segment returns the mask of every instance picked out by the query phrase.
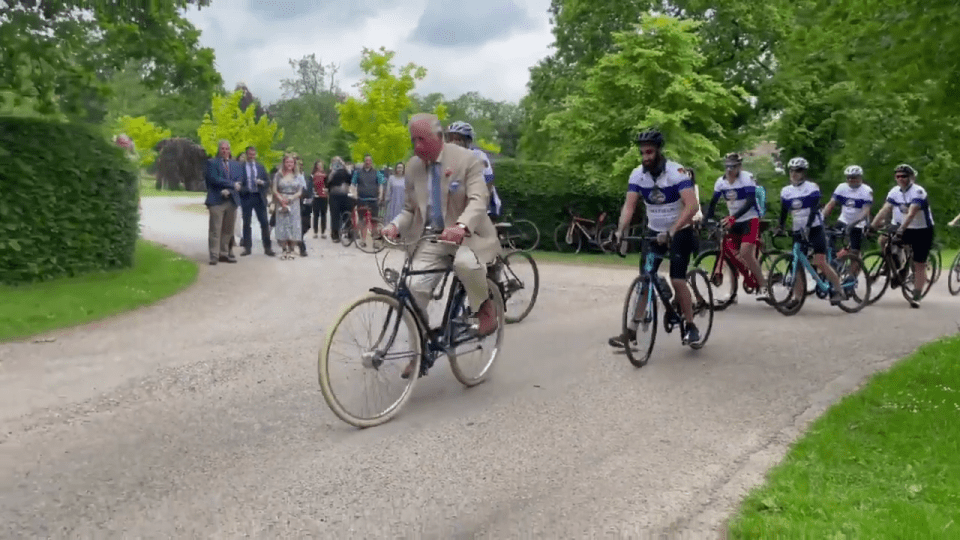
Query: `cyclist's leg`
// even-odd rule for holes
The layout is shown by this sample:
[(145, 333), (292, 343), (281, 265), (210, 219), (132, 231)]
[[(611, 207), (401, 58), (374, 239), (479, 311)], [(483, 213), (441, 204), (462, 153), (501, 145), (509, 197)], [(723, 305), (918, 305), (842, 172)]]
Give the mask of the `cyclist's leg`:
[[(639, 267), (640, 274), (644, 272), (647, 261), (646, 257), (657, 255), (652, 262), (652, 272), (656, 274), (663, 260), (662, 256), (666, 254), (669, 247), (653, 242), (649, 245), (650, 253), (640, 258)], [(644, 320), (647, 315), (645, 311), (647, 304), (645, 300), (645, 296), (641, 295), (638, 299), (636, 308), (638, 312), (628, 320), (628, 327), (627, 332), (632, 335), (627, 336), (628, 341), (633, 339), (640, 321)], [(608, 338), (608, 344), (613, 347), (621, 348), (625, 347), (623, 336), (619, 334)], [(644, 235), (649, 236), (656, 234), (656, 232), (645, 228)]]
[(833, 286), (835, 299), (843, 294), (843, 290), (837, 274), (833, 267), (827, 263), (826, 259), (827, 245), (826, 235), (823, 226), (810, 227), (809, 237), (811, 246), (813, 249), (813, 263), (826, 277)]
[[(439, 270), (448, 266), (456, 248), (445, 244), (428, 242), (422, 242), (419, 246), (412, 262), (412, 270)], [(417, 305), (422, 311), (426, 322), (429, 326), (428, 308), (433, 290), (444, 275), (439, 272), (412, 276), (409, 282), (409, 288), (412, 296)]]
[(695, 234), (692, 227), (688, 227), (681, 230), (673, 237), (670, 248), (670, 276), (683, 316), (691, 325), (693, 320), (692, 301), (691, 293), (687, 284), (687, 273), (690, 257), (694, 250), (696, 242)]
[(739, 247), (739, 254), (742, 261), (756, 278), (759, 287), (758, 292), (762, 293), (765, 289), (765, 278), (757, 258), (757, 245), (760, 241), (759, 229), (760, 227), (760, 222), (759, 218), (754, 218), (746, 222), (743, 222), (746, 230), (741, 239), (741, 243)]
[(496, 315), (496, 306), (489, 299), (489, 291), (487, 285), (487, 272), (486, 265), (480, 261), (475, 252), (467, 246), (460, 246), (456, 252), (453, 267), (456, 274), (464, 286), (472, 312), (477, 314), (479, 326), (478, 333), (483, 336), (488, 335), (497, 329), (499, 322)]
[(926, 284), (927, 279), (926, 272), (927, 261), (932, 248), (933, 238), (933, 227), (923, 229), (908, 229), (904, 231), (903, 239), (904, 243), (911, 246), (913, 255), (912, 260), (914, 268), (914, 303), (919, 302)]
[[(849, 236), (850, 244), (850, 254), (860, 258), (861, 252), (863, 236), (863, 229), (857, 228), (852, 228)], [(855, 274), (859, 271), (854, 262), (850, 270)]]

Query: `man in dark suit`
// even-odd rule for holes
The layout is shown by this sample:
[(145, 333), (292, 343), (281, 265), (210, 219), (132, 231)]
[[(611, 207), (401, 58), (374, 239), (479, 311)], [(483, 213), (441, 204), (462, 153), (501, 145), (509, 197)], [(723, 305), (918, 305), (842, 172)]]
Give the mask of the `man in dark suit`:
[(218, 145), (218, 157), (208, 160), (204, 177), (207, 190), (205, 204), (208, 208), (210, 216), (208, 238), (210, 265), (215, 265), (219, 262), (237, 263), (236, 259), (231, 252), (230, 243), (233, 238), (237, 207), (240, 203), (238, 192), (241, 187), (241, 179), (242, 171), (238, 163), (229, 159), (230, 153), (230, 143), (222, 139)]
[(241, 256), (250, 255), (252, 246), (252, 214), (255, 213), (260, 226), (262, 240), (265, 254), (270, 257), (275, 255), (271, 248), (270, 227), (267, 212), (267, 202), (271, 184), (264, 165), (256, 161), (257, 152), (254, 146), (248, 146), (245, 151), (246, 155), (246, 161), (242, 166), (242, 184), (239, 193), (242, 212), (242, 249)]

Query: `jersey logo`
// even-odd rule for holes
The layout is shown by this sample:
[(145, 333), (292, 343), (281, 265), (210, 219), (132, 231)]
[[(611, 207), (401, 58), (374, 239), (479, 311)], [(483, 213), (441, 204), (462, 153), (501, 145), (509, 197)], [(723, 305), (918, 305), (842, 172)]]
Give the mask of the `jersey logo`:
[(847, 199), (846, 203), (845, 201), (845, 206), (850, 207), (854, 207), (856, 203), (855, 202), (853, 199)]
[(663, 204), (667, 198), (664, 194), (659, 188), (655, 187), (651, 192), (649, 198), (650, 202), (654, 204)]
[(907, 213), (909, 210), (909, 205), (905, 204), (901, 204), (900, 206), (899, 204), (899, 208), (902, 213)]
[(795, 209), (800, 209), (802, 206), (802, 201), (799, 199), (794, 199), (791, 204), (792, 208)]
[(725, 196), (728, 201), (733, 201), (737, 199), (737, 191), (734, 189), (729, 189), (728, 191), (727, 189)]

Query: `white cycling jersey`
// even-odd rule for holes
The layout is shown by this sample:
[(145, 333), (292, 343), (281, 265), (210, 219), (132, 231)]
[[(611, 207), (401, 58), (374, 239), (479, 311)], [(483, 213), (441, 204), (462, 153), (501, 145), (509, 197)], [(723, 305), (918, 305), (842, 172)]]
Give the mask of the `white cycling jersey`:
[[(493, 183), (494, 175), (491, 161), (485, 152), (476, 146), (470, 149), (478, 158), (484, 166), (483, 174), (487, 184)], [(502, 210), (502, 202), (499, 197), (495, 186), (492, 186), (491, 191), (490, 204), (489, 213), (496, 215), (500, 214)]]
[(736, 179), (731, 183), (724, 174), (715, 183), (714, 194), (720, 194), (727, 204), (729, 215), (733, 215), (740, 211), (750, 198), (754, 198), (754, 203), (750, 209), (735, 221), (740, 222), (745, 222), (755, 218), (759, 218), (759, 209), (756, 199), (756, 191), (757, 185), (752, 173), (745, 171), (741, 171)]
[[(862, 212), (864, 207), (872, 205), (873, 201), (873, 190), (867, 185), (862, 183), (856, 188), (852, 188), (848, 183), (841, 183), (835, 189), (832, 197), (834, 201), (841, 206), (841, 215), (838, 221), (845, 225), (852, 223)], [(866, 225), (865, 221), (862, 221), (854, 227), (862, 230)]]
[(662, 173), (655, 179), (641, 165), (632, 171), (628, 184), (628, 191), (640, 193), (645, 203), (649, 229), (658, 232), (666, 232), (676, 223), (683, 211), (683, 203), (681, 197), (681, 192), (687, 189), (693, 189), (694, 185), (689, 173), (678, 163), (667, 160)]
[(806, 180), (798, 186), (790, 184), (782, 188), (780, 195), (781, 203), (785, 203), (792, 216), (792, 231), (799, 231), (805, 228), (811, 212), (817, 212), (811, 227), (821, 226), (823, 222), (823, 217), (819, 207), (819, 203), (821, 195), (818, 185), (812, 181)]
[(892, 222), (895, 224), (902, 224), (912, 204), (918, 204), (920, 207), (920, 211), (906, 228), (911, 229), (920, 229), (934, 226), (932, 214), (929, 205), (928, 197), (925, 189), (915, 183), (912, 183), (906, 190), (902, 190), (899, 186), (894, 186), (889, 192), (885, 201), (893, 205), (893, 215)]

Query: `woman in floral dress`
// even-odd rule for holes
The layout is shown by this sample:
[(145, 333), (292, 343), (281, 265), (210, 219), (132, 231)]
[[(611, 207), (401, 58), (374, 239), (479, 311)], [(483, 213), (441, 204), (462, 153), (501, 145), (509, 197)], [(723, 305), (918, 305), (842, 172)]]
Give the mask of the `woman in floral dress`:
[(281, 168), (274, 177), (272, 187), (274, 199), (277, 203), (275, 232), (277, 241), (283, 251), (281, 258), (285, 260), (293, 259), (294, 247), (298, 245), (302, 237), (301, 228), (301, 215), (299, 201), (303, 191), (299, 178), (300, 174), (293, 156), (288, 154), (284, 157)]

